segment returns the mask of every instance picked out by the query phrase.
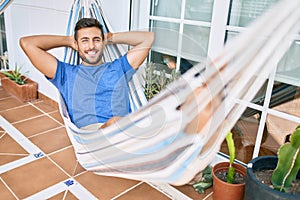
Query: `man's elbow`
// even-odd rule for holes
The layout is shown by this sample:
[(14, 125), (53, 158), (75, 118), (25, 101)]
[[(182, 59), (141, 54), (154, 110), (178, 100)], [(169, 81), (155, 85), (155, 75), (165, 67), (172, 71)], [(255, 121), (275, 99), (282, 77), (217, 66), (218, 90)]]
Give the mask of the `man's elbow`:
[(19, 40), (19, 44), (22, 49), (25, 50), (27, 48), (28, 44), (27, 38), (25, 37), (21, 37)]
[(153, 32), (149, 32), (149, 38), (150, 46), (152, 46), (154, 42), (155, 38), (155, 33)]

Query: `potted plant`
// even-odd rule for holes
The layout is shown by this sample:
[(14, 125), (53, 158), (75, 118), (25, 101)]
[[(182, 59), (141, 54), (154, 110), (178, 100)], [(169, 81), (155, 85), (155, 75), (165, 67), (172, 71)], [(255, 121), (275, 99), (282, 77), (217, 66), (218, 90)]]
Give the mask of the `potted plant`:
[(172, 69), (170, 73), (171, 74), (167, 74), (165, 69), (163, 67), (165, 66), (159, 66), (159, 64), (157, 64), (150, 62), (151, 63), (147, 63), (146, 67), (144, 69), (144, 73), (142, 77), (145, 83), (144, 83), (143, 87), (145, 96), (147, 100), (151, 99), (152, 98), (162, 90), (165, 89), (168, 84), (172, 82), (179, 77), (179, 72), (176, 71), (176, 69)]
[(300, 199), (300, 175), (299, 171), (300, 167), (300, 125), (295, 130), (290, 137), (290, 141), (282, 145), (279, 150), (277, 156), (261, 156), (257, 157), (250, 161), (247, 168), (246, 187), (246, 199), (260, 199), (271, 200), (281, 199), (285, 200), (290, 199)]
[(221, 162), (214, 165), (212, 169), (213, 181), (213, 199), (216, 200), (220, 199), (223, 200), (233, 200), (237, 199), (240, 200), (244, 199), (246, 168), (242, 164), (234, 163), (235, 155), (235, 148), (234, 143), (231, 132), (229, 132), (226, 137), (226, 141), (228, 146), (230, 159), (229, 162)]
[(24, 75), (23, 76), (20, 72), (21, 68), (18, 68), (17, 65), (16, 65), (14, 70), (6, 71), (1, 71), (1, 84), (4, 89), (9, 93), (13, 95), (23, 102), (26, 102), (31, 101), (37, 99), (37, 88), (38, 84)]
[(197, 176), (196, 178), (200, 180), (195, 181), (191, 180), (193, 181), (190, 183), (188, 184), (191, 184), (195, 190), (196, 191), (201, 194), (204, 194), (206, 189), (210, 188), (213, 184), (212, 169), (212, 168), (209, 164), (199, 175), (199, 179)]

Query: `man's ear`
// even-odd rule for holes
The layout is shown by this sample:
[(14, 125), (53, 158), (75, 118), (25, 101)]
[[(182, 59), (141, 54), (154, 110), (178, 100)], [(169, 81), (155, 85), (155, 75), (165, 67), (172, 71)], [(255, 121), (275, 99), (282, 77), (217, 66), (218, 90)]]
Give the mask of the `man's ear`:
[(74, 50), (78, 51), (78, 44), (76, 40), (74, 40)]

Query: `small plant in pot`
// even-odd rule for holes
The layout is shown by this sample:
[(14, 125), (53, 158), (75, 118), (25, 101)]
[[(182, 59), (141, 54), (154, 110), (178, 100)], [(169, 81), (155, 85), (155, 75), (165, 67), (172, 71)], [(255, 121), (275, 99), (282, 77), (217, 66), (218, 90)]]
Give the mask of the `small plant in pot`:
[(7, 71), (3, 71), (0, 73), (5, 74), (3, 75), (16, 83), (20, 85), (23, 85), (27, 83), (26, 80), (29, 79), (25, 76), (30, 72), (26, 71), (23, 76), (20, 72), (21, 68), (18, 68), (16, 64), (14, 70)]
[[(300, 167), (300, 126), (298, 126), (290, 136), (290, 142), (283, 144), (280, 148), (278, 152), (278, 156), (261, 156), (257, 157), (250, 161), (247, 168), (246, 189), (246, 199), (267, 199), (265, 200), (272, 199), (300, 199), (300, 175), (299, 171)], [(251, 192), (255, 189), (255, 193)]]
[(230, 161), (228, 162), (221, 162), (214, 165), (212, 169), (213, 179), (213, 196), (214, 200), (240, 200), (244, 199), (245, 182), (246, 172), (246, 167), (240, 164), (234, 163), (235, 155), (235, 148), (234, 143), (231, 132), (229, 132), (226, 137), (226, 141), (228, 146), (229, 151)]
[(14, 70), (2, 71), (1, 72), (1, 84), (2, 86), (6, 91), (19, 99), (20, 101), (25, 102), (31, 101), (37, 99), (37, 90), (38, 84), (26, 76), (28, 72), (27, 72), (23, 74), (20, 73), (21, 68), (18, 68), (17, 65), (16, 65)]

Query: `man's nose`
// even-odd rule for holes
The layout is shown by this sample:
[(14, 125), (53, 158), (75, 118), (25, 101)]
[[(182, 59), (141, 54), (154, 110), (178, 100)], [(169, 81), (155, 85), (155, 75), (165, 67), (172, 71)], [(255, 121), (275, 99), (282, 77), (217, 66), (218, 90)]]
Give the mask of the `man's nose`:
[(94, 49), (95, 45), (93, 41), (89, 41), (88, 45), (89, 49)]

